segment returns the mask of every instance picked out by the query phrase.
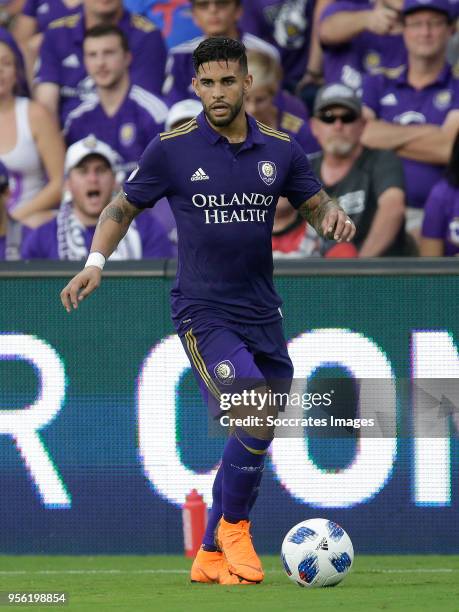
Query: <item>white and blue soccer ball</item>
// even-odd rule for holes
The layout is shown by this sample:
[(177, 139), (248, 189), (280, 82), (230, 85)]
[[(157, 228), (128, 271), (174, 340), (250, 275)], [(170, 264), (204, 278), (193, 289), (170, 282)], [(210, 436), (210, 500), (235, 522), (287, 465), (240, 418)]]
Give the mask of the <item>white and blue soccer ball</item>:
[(325, 587), (337, 585), (350, 571), (354, 557), (353, 545), (347, 533), (336, 523), (327, 519), (315, 518), (298, 523), (286, 534), (282, 546), (281, 558), (285, 570), (289, 578), (300, 586), (305, 587)]

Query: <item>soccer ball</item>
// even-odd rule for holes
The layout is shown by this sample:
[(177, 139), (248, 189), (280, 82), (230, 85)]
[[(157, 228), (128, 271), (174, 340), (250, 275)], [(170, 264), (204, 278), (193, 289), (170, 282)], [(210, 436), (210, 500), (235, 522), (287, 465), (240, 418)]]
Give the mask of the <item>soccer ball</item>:
[(353, 563), (354, 555), (352, 543), (349, 537), (342, 527), (328, 519), (316, 518), (301, 522), (294, 526), (286, 535), (283, 542), (281, 556), (284, 568), (289, 578), (300, 586), (305, 587), (325, 587), (338, 585), (348, 573)]

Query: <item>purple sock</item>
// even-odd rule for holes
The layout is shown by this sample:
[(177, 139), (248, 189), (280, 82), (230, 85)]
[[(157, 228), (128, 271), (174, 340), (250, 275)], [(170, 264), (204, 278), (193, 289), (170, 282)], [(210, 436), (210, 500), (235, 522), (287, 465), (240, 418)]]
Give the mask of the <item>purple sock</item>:
[(255, 490), (259, 485), (261, 479), (260, 475), (263, 469), (266, 451), (270, 444), (271, 440), (261, 440), (247, 436), (232, 435), (228, 440), (224, 449), (222, 462), (223, 470), (223, 482), (222, 507), (224, 518), (229, 522), (237, 522), (248, 519), (249, 511), (255, 500), (256, 496)]
[(258, 479), (252, 492), (252, 494), (249, 500), (248, 505), (248, 511), (250, 512), (252, 508), (255, 503), (259, 493), (261, 481), (263, 473), (263, 471), (259, 471), (261, 472), (258, 475)]
[(222, 465), (220, 465), (215, 478), (212, 489), (212, 496), (213, 500), (211, 509), (208, 515), (208, 520), (205, 533), (203, 540), (203, 549), (209, 552), (213, 552), (217, 551), (214, 540), (214, 533), (217, 525), (222, 515), (222, 493), (223, 471)]

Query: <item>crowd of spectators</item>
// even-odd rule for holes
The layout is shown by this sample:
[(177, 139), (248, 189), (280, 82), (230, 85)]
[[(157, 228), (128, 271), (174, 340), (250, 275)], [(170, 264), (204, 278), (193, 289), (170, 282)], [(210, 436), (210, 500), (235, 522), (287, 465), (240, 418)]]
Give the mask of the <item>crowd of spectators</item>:
[[(353, 244), (341, 245), (321, 240), (283, 197), (278, 203), (273, 231), (274, 257), (450, 256), (459, 254), (459, 40), (456, 25), (458, 13), (454, 0), (238, 0), (6, 0), (0, 0), (0, 259), (86, 259), (98, 217), (153, 137), (196, 116), (202, 108), (190, 85), (193, 74), (192, 53), (204, 37), (225, 36), (240, 39), (246, 47), (253, 86), (246, 100), (247, 112), (271, 128), (287, 132), (299, 142), (328, 193), (339, 202), (358, 227)], [(177, 237), (173, 216), (166, 200), (161, 200), (153, 209), (139, 216), (111, 259), (175, 257)]]

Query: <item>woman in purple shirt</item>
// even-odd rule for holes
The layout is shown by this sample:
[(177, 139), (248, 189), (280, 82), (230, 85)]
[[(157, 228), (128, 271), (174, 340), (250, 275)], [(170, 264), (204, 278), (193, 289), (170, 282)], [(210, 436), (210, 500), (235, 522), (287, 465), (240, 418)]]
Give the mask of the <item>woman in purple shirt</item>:
[(426, 203), (422, 231), (422, 238), (420, 250), (420, 255), (428, 257), (445, 256), (459, 256), (459, 134), (455, 140), (451, 157), (444, 178), (435, 184), (430, 193)]

